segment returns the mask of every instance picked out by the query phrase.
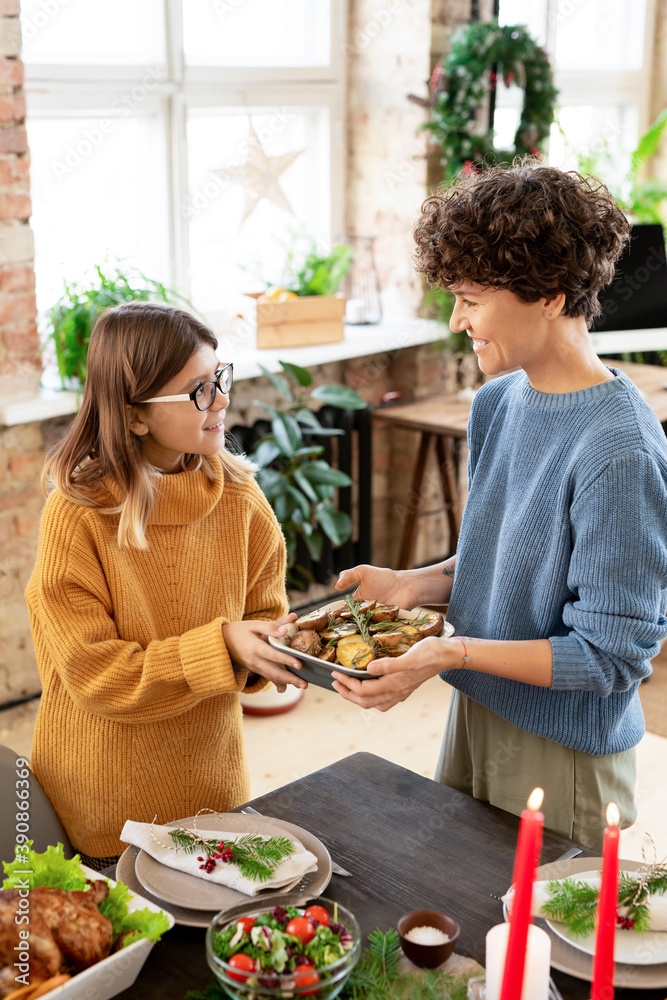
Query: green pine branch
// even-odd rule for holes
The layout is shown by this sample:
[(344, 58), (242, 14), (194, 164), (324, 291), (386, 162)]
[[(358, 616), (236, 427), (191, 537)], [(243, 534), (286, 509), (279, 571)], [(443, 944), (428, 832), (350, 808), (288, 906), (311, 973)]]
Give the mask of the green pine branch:
[[(278, 837), (264, 838), (258, 835), (247, 834), (237, 839), (225, 841), (225, 847), (231, 848), (234, 857), (228, 863), (236, 865), (243, 876), (257, 882), (265, 882), (271, 878), (280, 862), (294, 853), (294, 842), (286, 837)], [(208, 858), (219, 850), (220, 839), (205, 839), (181, 827), (170, 831), (170, 835), (176, 846), (188, 855), (200, 851)]]
[[(549, 898), (542, 906), (543, 913), (551, 919), (563, 923), (575, 937), (582, 937), (594, 932), (599, 891), (599, 887), (571, 878), (561, 880), (553, 880), (548, 883)], [(634, 931), (641, 932), (649, 930), (649, 918), (648, 897), (653, 894), (664, 894), (667, 890), (667, 866), (663, 863), (646, 866), (633, 874), (623, 873), (619, 878), (618, 909), (634, 926)]]

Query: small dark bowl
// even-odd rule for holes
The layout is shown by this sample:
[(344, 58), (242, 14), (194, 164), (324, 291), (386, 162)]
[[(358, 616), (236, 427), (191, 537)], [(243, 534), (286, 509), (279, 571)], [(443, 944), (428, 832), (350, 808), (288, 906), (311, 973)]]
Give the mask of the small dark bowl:
[[(417, 966), (423, 968), (434, 968), (446, 962), (453, 952), (460, 932), (460, 927), (457, 921), (440, 911), (428, 910), (420, 910), (407, 913), (399, 919), (397, 926), (402, 949), (407, 958)], [(449, 940), (445, 943), (433, 945), (420, 944), (409, 940), (404, 936), (412, 929), (421, 926), (428, 926), (436, 928), (449, 936)]]

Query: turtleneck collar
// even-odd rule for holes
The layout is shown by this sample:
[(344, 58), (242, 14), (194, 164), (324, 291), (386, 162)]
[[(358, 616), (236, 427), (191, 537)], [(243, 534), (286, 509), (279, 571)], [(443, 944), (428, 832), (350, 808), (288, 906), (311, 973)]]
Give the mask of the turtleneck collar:
[[(164, 474), (159, 477), (156, 484), (156, 500), (149, 518), (149, 523), (155, 525), (183, 525), (202, 519), (211, 513), (221, 498), (224, 486), (224, 472), (219, 456), (211, 456), (209, 460), (216, 474), (212, 482), (202, 467), (196, 471), (186, 470), (172, 474)], [(120, 502), (120, 493), (117, 483), (106, 478), (103, 483), (116, 504)]]

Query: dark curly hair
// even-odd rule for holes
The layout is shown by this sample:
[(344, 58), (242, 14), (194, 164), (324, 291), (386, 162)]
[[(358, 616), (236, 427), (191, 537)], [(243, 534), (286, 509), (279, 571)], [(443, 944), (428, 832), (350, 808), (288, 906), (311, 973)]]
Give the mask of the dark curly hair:
[(602, 181), (540, 164), (530, 157), (515, 161), (511, 168), (493, 167), (463, 177), (443, 192), (426, 200), (414, 229), (416, 270), (434, 285), (449, 287), (467, 281), (510, 290), (525, 302), (534, 302), (543, 297), (563, 292), (566, 298), (563, 314), (574, 317), (584, 316), (588, 327), (601, 312), (597, 293), (614, 278), (614, 267), (629, 237), (630, 226)]

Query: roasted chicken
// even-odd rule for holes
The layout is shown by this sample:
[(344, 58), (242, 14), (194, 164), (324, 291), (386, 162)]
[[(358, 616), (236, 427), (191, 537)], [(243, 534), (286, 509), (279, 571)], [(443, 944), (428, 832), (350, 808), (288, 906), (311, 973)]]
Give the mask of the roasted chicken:
[[(17, 985), (15, 964), (19, 951), (28, 951), (29, 981), (35, 983), (48, 979), (60, 972), (76, 974), (110, 955), (113, 942), (112, 923), (99, 911), (98, 906), (108, 896), (109, 888), (105, 880), (89, 882), (89, 889), (85, 891), (67, 891), (53, 888), (37, 887), (29, 891), (27, 908), (21, 907), (18, 889), (0, 890), (0, 997), (6, 997)], [(27, 915), (29, 921), (17, 923), (14, 917)], [(20, 930), (29, 931), (26, 948), (26, 938), (19, 935)]]

